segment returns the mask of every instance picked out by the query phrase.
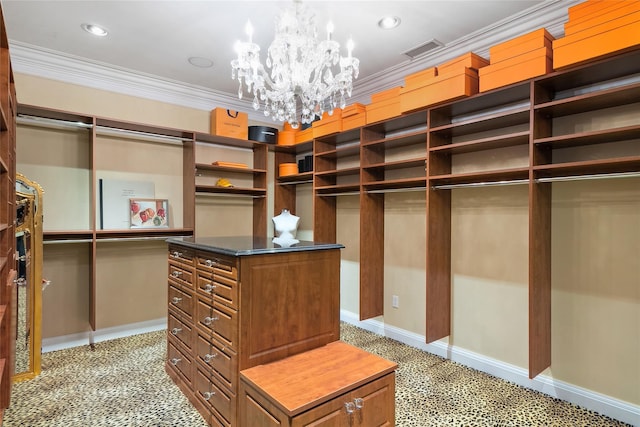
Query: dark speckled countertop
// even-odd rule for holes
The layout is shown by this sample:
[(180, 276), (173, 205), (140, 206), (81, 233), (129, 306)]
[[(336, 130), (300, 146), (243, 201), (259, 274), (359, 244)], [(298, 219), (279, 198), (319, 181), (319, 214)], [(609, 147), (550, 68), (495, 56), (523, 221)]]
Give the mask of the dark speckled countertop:
[(272, 242), (271, 238), (267, 238), (247, 236), (230, 236), (228, 237), (190, 237), (170, 238), (166, 240), (170, 244), (175, 244), (195, 249), (233, 256), (243, 256), (263, 254), (317, 250), (340, 249), (345, 247), (341, 244), (313, 242), (311, 241), (301, 241), (288, 247), (284, 247)]

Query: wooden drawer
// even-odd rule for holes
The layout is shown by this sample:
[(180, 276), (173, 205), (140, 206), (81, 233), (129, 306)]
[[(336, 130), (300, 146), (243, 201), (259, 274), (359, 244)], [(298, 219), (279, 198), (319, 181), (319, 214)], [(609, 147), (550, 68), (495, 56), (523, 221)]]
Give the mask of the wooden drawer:
[(237, 358), (235, 354), (223, 345), (215, 340), (205, 336), (201, 333), (196, 333), (196, 340), (194, 352), (194, 358), (216, 372), (221, 382), (227, 387), (232, 390), (236, 390), (237, 384)]
[(184, 265), (193, 267), (195, 265), (194, 261), (195, 257), (195, 251), (184, 247), (173, 245), (169, 245), (169, 261), (172, 262), (180, 263)]
[(170, 312), (168, 315), (168, 334), (172, 335), (175, 338), (187, 349), (192, 352), (194, 343), (194, 331), (192, 327), (188, 324), (180, 320), (180, 319)]
[(201, 296), (197, 295), (195, 318), (194, 322), (201, 331), (206, 335), (210, 334), (224, 345), (228, 347), (235, 352), (237, 352), (238, 331), (237, 312), (234, 310), (216, 302), (212, 302)]
[(179, 314), (182, 318), (191, 323), (194, 323), (193, 315), (194, 311), (194, 300), (193, 295), (172, 283), (169, 283), (168, 290), (168, 308)]
[(196, 273), (196, 289), (200, 294), (206, 298), (212, 298), (216, 301), (236, 309), (238, 308), (238, 288), (236, 280), (210, 272), (203, 272), (199, 270)]
[(167, 344), (167, 366), (175, 372), (186, 384), (191, 385), (193, 372), (193, 365), (191, 356), (186, 355), (183, 351), (179, 350), (179, 345), (175, 342), (173, 337), (169, 336)]
[(168, 266), (168, 273), (169, 279), (181, 285), (187, 289), (194, 290), (194, 272), (192, 267), (189, 267), (179, 263), (175, 263), (170, 260)]
[(224, 424), (231, 426), (236, 416), (236, 400), (235, 395), (230, 393), (216, 378), (212, 376), (204, 369), (196, 363), (195, 376), (193, 384), (194, 392), (199, 400), (213, 411), (213, 416), (220, 415)]
[(237, 259), (233, 257), (226, 257), (218, 255), (209, 254), (204, 252), (198, 252), (195, 260), (197, 269), (203, 272), (209, 272), (217, 275), (223, 277), (237, 281), (238, 275)]

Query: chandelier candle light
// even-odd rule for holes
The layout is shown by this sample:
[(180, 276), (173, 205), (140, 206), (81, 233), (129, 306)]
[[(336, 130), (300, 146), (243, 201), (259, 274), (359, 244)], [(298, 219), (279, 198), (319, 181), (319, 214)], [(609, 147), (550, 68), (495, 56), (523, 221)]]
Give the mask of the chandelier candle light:
[(236, 42), (237, 59), (231, 61), (233, 79), (237, 79), (239, 83), (238, 96), (242, 100), (244, 79), (248, 93), (254, 94), (253, 107), (257, 111), (264, 102), (264, 114), (276, 121), (287, 121), (294, 129), (299, 127), (300, 122), (308, 125), (325, 112), (332, 114), (335, 107), (345, 108), (346, 103), (345, 96), (351, 97), (353, 81), (359, 74), (359, 59), (352, 57), (353, 45), (351, 38), (347, 44), (347, 57), (340, 56), (340, 44), (332, 39), (333, 26), (330, 22), (327, 26), (327, 39), (318, 41), (314, 14), (297, 0), (292, 7), (282, 12), (276, 19), (276, 30), (275, 37), (268, 49), (265, 69), (260, 60), (260, 47), (252, 41), (253, 29), (249, 21), (246, 27), (248, 42)]

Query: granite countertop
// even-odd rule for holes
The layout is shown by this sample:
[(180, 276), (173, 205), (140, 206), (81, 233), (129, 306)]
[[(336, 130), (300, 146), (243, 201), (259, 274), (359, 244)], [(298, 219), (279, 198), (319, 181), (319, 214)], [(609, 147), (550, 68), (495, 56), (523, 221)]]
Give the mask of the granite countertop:
[(292, 252), (303, 251), (317, 250), (340, 249), (345, 247), (341, 244), (329, 243), (322, 243), (310, 241), (300, 241), (288, 247), (284, 247), (272, 242), (271, 238), (267, 238), (248, 236), (230, 236), (228, 237), (180, 237), (167, 239), (168, 244), (175, 244), (195, 249), (209, 251), (222, 254), (234, 256), (243, 256), (263, 254)]

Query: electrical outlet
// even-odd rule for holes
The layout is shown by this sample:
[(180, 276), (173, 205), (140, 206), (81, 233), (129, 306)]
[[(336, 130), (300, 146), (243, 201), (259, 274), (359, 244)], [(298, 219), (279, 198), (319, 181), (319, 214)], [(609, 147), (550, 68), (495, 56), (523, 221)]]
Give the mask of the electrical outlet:
[(393, 295), (392, 298), (392, 307), (395, 308), (399, 308), (399, 297), (397, 295)]

